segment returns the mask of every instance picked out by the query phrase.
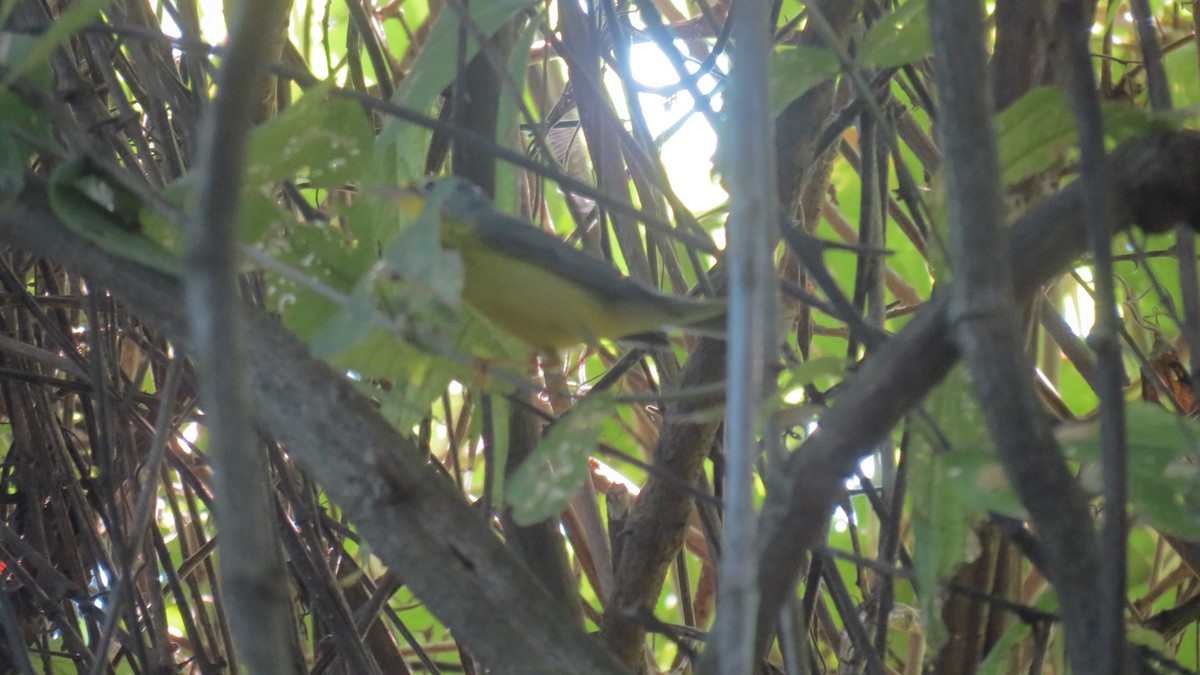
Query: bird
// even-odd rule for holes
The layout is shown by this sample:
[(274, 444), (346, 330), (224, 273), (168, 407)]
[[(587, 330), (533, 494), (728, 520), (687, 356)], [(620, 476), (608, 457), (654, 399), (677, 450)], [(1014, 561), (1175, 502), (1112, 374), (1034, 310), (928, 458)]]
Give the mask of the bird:
[(640, 338), (667, 329), (691, 329), (712, 335), (714, 326), (723, 323), (726, 312), (725, 301), (678, 297), (655, 291), (622, 274), (614, 267), (574, 247), (535, 225), (497, 209), (478, 187), (459, 177), (446, 177), (396, 191), (410, 214), (418, 209), (436, 208), (442, 248), (459, 252), (464, 269), (462, 299), (497, 326), (539, 352), (552, 352), (605, 339)]

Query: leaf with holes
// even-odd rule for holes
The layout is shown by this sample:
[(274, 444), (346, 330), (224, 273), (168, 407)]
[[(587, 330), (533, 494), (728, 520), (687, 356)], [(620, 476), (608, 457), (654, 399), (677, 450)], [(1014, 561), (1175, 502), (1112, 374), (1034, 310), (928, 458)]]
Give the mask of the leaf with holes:
[(311, 188), (335, 188), (362, 178), (370, 164), (370, 157), (374, 136), (369, 120), (359, 104), (343, 99), (328, 99), (321, 90), (313, 90), (272, 120), (253, 131), (248, 141), (245, 185), (247, 189), (273, 192), (276, 181), (303, 178)]

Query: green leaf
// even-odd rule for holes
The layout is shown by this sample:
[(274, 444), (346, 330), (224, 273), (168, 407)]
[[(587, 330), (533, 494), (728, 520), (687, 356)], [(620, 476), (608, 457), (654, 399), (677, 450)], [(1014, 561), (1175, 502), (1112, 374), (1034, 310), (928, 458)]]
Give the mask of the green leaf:
[[(141, 214), (139, 220), (144, 235), (156, 242), (176, 257), (182, 257), (184, 228), (155, 209), (145, 209)], [(185, 174), (175, 181), (159, 190), (158, 197), (182, 212), (186, 210), (194, 181), (191, 173)]]
[(1167, 81), (1170, 87), (1174, 106), (1178, 109), (1188, 108), (1200, 104), (1200, 78), (1196, 78), (1197, 46), (1194, 40), (1190, 40), (1183, 44), (1163, 55), (1163, 63), (1167, 73)]
[[(417, 109), (425, 109), (451, 83), (456, 75), (459, 25), (457, 14), (453, 11), (440, 13), (423, 44), (421, 51), (396, 94), (395, 101)], [(520, 11), (539, 7), (540, 3), (533, 0), (491, 0), (487, 2), (470, 3), (469, 18), (483, 34), (489, 37)], [(471, 39), (467, 49), (466, 58), (470, 61), (478, 52), (479, 44)]]
[(387, 269), (400, 274), (409, 282), (404, 294), (411, 295), (411, 285), (419, 285), (421, 292), (452, 308), (460, 308), (463, 283), (463, 264), (459, 254), (442, 248), (440, 237), (440, 217), (441, 203), (447, 195), (447, 190), (453, 186), (449, 183), (439, 183), (428, 197), (418, 218), (384, 249), (383, 260)]
[(871, 27), (857, 53), (856, 59), (860, 67), (880, 69), (901, 66), (932, 55), (926, 0), (910, 0), (903, 5), (876, 21)]
[(531, 454), (509, 478), (506, 496), (514, 521), (523, 526), (558, 516), (564, 510), (589, 476), (589, 455), (597, 444), (596, 426), (612, 408), (613, 402), (600, 397), (593, 397), (576, 406), (568, 415), (556, 422)]
[(328, 343), (335, 340), (340, 351), (331, 354), (331, 347), (322, 345), (322, 350), (328, 360), (336, 366), (358, 373), (365, 377), (395, 380), (414, 386), (425, 380), (431, 365), (431, 357), (405, 342), (400, 337), (381, 326), (368, 323), (365, 328), (353, 329), (351, 333), (336, 333), (340, 317), (333, 315), (326, 327), (336, 332), (333, 338), (323, 333), (318, 336)]
[[(521, 34), (516, 38), (507, 63), (508, 74), (514, 82), (521, 82), (529, 68), (529, 58), (532, 42), (539, 33), (542, 25), (541, 12), (529, 21)], [(497, 117), (498, 143), (511, 148), (520, 147), (523, 142), (521, 138), (518, 124), (519, 118), (519, 109), (509, 88), (505, 87), (500, 97), (499, 108)], [(496, 207), (501, 211), (508, 213), (518, 212), (518, 176), (523, 175), (524, 170), (513, 166), (506, 162), (499, 162), (496, 167)], [(503, 130), (509, 130), (507, 139)]]
[[(49, 122), (44, 115), (32, 109), (19, 97), (5, 87), (0, 87), (0, 125), (19, 128), (26, 133), (48, 141), (52, 141)], [(26, 62), (39, 44), (39, 38), (26, 34), (0, 31), (0, 64), (9, 67)], [(25, 74), (25, 83), (38, 88), (47, 93), (51, 93), (53, 89), (53, 73), (48, 61), (43, 60)]]
[(1003, 179), (1006, 184), (1014, 184), (1027, 177), (1049, 168), (1077, 143), (1076, 127), (1065, 94), (1056, 86), (1042, 86), (1029, 91), (996, 116), (996, 129)]
[(999, 641), (990, 648), (987, 656), (976, 671), (976, 675), (1006, 675), (1012, 672), (1012, 662), (1013, 652), (1023, 644), (1026, 638), (1032, 634), (1031, 625), (1023, 621), (1013, 621), (1009, 627), (1001, 636)]
[[(1015, 651), (1026, 645), (1025, 640), (1032, 634), (1031, 625), (1023, 621), (1013, 621), (1010, 626), (1002, 635), (999, 640), (989, 651), (987, 656), (976, 671), (976, 675), (1006, 675), (1012, 672), (1013, 664), (1012, 659)], [(1057, 598), (1052, 591), (1040, 596), (1034, 603), (1034, 608), (1045, 612), (1052, 613), (1058, 610)]]
[(846, 362), (844, 358), (829, 356), (813, 358), (795, 365), (788, 369), (780, 378), (780, 389), (785, 390), (820, 381), (831, 380), (826, 384), (832, 384), (833, 379), (844, 376), (846, 369)]
[[(431, 109), (435, 100), (456, 77), (459, 22), (456, 13), (443, 11), (437, 16), (418, 56), (393, 98), (394, 102), (416, 111), (424, 113)], [(425, 157), (430, 132), (424, 127), (394, 119), (379, 136), (377, 146), (380, 162), (379, 173), (389, 183), (415, 180), (423, 176), (423, 167), (413, 159)], [(469, 17), (484, 35), (490, 36), (519, 12), (541, 6), (535, 0), (491, 0), (469, 4)], [(469, 40), (465, 58), (472, 59), (480, 47), (475, 40)]]
[[(926, 400), (926, 412), (939, 427), (935, 430), (924, 424), (915, 425), (910, 449), (912, 453), (910, 493), (912, 498), (912, 519), (915, 539), (914, 560), (919, 606), (926, 623), (930, 651), (936, 651), (948, 635), (941, 618), (941, 583), (952, 576), (957, 567), (977, 555), (978, 545), (970, 528), (983, 516), (983, 508), (972, 499), (963, 500), (971, 490), (960, 484), (977, 482), (966, 453), (979, 454), (987, 449), (987, 433), (965, 370), (960, 365)], [(948, 453), (943, 446), (947, 441), (951, 449)]]
[(15, 94), (9, 90), (0, 88), (0, 129), (7, 131), (19, 131), (25, 136), (42, 141), (48, 145), (53, 142), (53, 138), (48, 121), (44, 115), (31, 108)]
[(255, 129), (248, 140), (246, 182), (247, 188), (271, 191), (275, 182), (302, 176), (315, 188), (335, 188), (362, 177), (369, 170), (374, 136), (368, 119), (360, 105), (348, 100), (327, 98), (323, 90), (319, 88), (310, 92), (271, 121)]
[(1174, 115), (1162, 115), (1149, 110), (1113, 101), (1101, 102), (1102, 113), (1104, 120), (1106, 138), (1114, 142), (1118, 142), (1147, 135), (1156, 128), (1161, 127), (1177, 128), (1178, 124)]
[[(512, 409), (509, 399), (503, 396), (492, 396), (491, 400), (494, 441), (490, 458), (495, 467), (506, 467), (509, 451), (510, 430)], [(494, 502), (500, 504), (507, 503), (507, 488), (506, 475), (504, 470), (493, 471), (493, 496)], [(477, 417), (482, 423), (482, 414), (472, 417), (472, 423)]]
[(1130, 644), (1137, 646), (1142, 646), (1150, 648), (1156, 653), (1163, 654), (1168, 653), (1169, 648), (1163, 634), (1144, 626), (1130, 623), (1126, 627), (1126, 636)]
[[(239, 242), (248, 245), (261, 245), (270, 233), (286, 229), (286, 225), (296, 222), (295, 216), (281, 206), (274, 193), (256, 189), (242, 189), (239, 197), (236, 217), (236, 235)], [(175, 220), (154, 209), (145, 209), (140, 213), (139, 220), (144, 235), (156, 242), (176, 257), (182, 256), (184, 230)], [(182, 213), (196, 213), (196, 173), (187, 173), (160, 190), (159, 197)]]
[(313, 355), (327, 360), (332, 359), (352, 346), (359, 344), (365, 340), (373, 327), (373, 318), (376, 310), (374, 297), (364, 288), (360, 288), (350, 295), (346, 303), (338, 307), (323, 327), (314, 334), (309, 343)]
[(78, 156), (64, 163), (52, 174), (49, 186), (49, 199), (51, 208), (68, 229), (88, 239), (103, 250), (115, 255), (172, 275), (179, 273), (181, 263), (166, 248), (142, 234), (138, 214), (140, 203), (135, 196), (107, 178), (84, 156)]
[(942, 599), (941, 582), (950, 578), (966, 557), (966, 551), (971, 533), (960, 511), (957, 497), (943, 482), (945, 459), (937, 455), (913, 455), (918, 460), (911, 463), (910, 492), (913, 502), (911, 515), (914, 534), (914, 568), (919, 607), (926, 622), (927, 640), (932, 651), (936, 651), (947, 638), (947, 632), (940, 613)]
[(451, 374), (443, 369), (438, 369), (427, 356), (418, 354), (411, 350), (414, 356), (428, 362), (430, 366), (419, 380), (406, 382), (386, 390), (365, 383), (361, 385), (365, 393), (378, 401), (380, 414), (397, 430), (407, 436), (415, 436), (416, 428), (429, 413), (431, 404), (439, 398), (446, 389), (452, 378)]
[[(407, 436), (427, 413), (431, 403), (437, 399), (453, 379), (471, 380), (471, 373), (467, 367), (423, 352), (374, 322), (373, 299), (364, 293), (356, 293), (346, 305), (338, 308), (310, 343), (314, 354), (329, 361), (335, 368), (352, 373), (359, 378), (363, 392), (378, 402), (379, 411), (392, 426)], [(381, 388), (364, 380), (381, 380), (393, 381), (397, 385), (390, 388)]]
[[(1129, 402), (1126, 411), (1128, 465), (1127, 472), (1131, 507), (1133, 511), (1158, 531), (1193, 539), (1200, 539), (1200, 422), (1165, 410), (1155, 404), (1140, 402)], [(1100, 454), (1098, 423), (1068, 427), (1057, 432), (1067, 454), (1077, 459), (1098, 463)]]
[[(278, 242), (269, 242), (269, 248), (276, 259), (321, 284), (343, 294), (353, 294), (362, 276), (378, 261), (378, 245), (375, 230), (384, 220), (379, 196), (368, 189), (362, 192), (359, 199), (335, 222), (313, 222), (293, 223), (281, 232)], [(324, 327), (338, 308), (331, 300), (290, 279), (274, 277), (268, 287), (270, 306), (282, 315), (285, 325), (302, 339), (309, 340)], [(395, 213), (390, 217), (392, 231), (399, 225)]]
[(813, 46), (801, 46), (794, 48), (774, 50), (770, 58), (770, 87), (772, 111), (773, 115), (779, 115), (791, 103), (816, 86), (837, 75), (841, 69), (840, 61), (835, 53), (825, 48)]
[(939, 479), (947, 484), (963, 507), (965, 513), (973, 513), (981, 516), (988, 511), (1023, 519), (1027, 518), (1027, 513), (1008, 481), (1002, 464), (990, 447), (990, 442), (986, 448), (972, 447), (956, 448), (939, 466)]
[[(1077, 130), (1067, 97), (1061, 89), (1055, 86), (1042, 86), (1029, 91), (996, 116), (996, 132), (1004, 183), (1010, 185), (1050, 168), (1077, 146)], [(1119, 141), (1143, 135), (1157, 126), (1168, 124), (1168, 120), (1125, 104), (1109, 102), (1102, 105), (1106, 136), (1112, 141)]]

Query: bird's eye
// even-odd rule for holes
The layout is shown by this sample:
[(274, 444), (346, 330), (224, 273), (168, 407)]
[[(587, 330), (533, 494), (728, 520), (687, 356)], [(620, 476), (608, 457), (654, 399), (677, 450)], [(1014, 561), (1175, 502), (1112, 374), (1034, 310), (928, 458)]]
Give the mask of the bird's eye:
[(430, 181), (426, 181), (422, 187), (423, 191), (427, 193), (432, 191), (436, 185), (436, 181), (432, 180), (428, 180)]

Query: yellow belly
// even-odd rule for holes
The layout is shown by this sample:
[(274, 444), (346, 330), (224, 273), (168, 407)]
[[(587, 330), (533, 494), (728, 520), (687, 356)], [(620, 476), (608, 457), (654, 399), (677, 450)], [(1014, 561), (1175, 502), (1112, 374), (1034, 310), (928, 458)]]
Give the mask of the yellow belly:
[(647, 303), (633, 302), (613, 303), (542, 267), (503, 253), (466, 248), (462, 250), (465, 274), (463, 296), (466, 301), (500, 327), (532, 346), (545, 350), (559, 349), (604, 338), (620, 337), (660, 329), (664, 322), (662, 312)]

